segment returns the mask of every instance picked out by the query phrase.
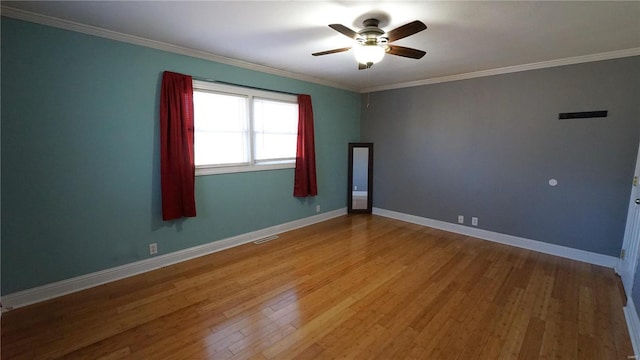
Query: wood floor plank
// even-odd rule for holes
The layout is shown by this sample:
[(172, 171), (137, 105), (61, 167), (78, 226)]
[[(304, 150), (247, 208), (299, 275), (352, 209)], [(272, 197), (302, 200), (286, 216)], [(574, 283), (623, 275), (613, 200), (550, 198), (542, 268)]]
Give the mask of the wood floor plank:
[(551, 298), (547, 306), (547, 316), (545, 322), (545, 327), (538, 357), (541, 360), (548, 360), (558, 358), (560, 358), (559, 354), (560, 344), (562, 342), (561, 333), (562, 322), (561, 303), (559, 300)]
[(527, 329), (524, 335), (523, 342), (518, 353), (518, 360), (522, 360), (529, 359), (533, 360), (538, 359), (544, 333), (545, 329), (545, 321), (535, 317), (530, 317), (528, 324)]
[(616, 279), (613, 270), (373, 215), (348, 215), (280, 234), (278, 239), (258, 245), (248, 244), (6, 313), (2, 322), (2, 359), (294, 359), (589, 359), (625, 359), (633, 354)]
[(489, 341), (492, 336), (491, 329), (492, 322), (498, 317), (501, 308), (492, 302), (484, 301), (479, 302), (486, 304), (481, 307), (485, 310), (477, 315), (481, 315), (474, 329), (469, 332), (467, 340), (458, 358), (463, 359), (481, 359), (480, 355)]

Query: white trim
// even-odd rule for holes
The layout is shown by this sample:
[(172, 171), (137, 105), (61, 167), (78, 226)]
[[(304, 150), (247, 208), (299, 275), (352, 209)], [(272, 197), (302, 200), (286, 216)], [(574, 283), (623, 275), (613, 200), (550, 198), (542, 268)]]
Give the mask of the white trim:
[(443, 230), (508, 245), (566, 258), (611, 268), (614, 268), (617, 263), (618, 259), (615, 257), (562, 246), (495, 232), (465, 226), (402, 213), (373, 207), (373, 214)]
[[(262, 101), (276, 102), (281, 104), (285, 104), (295, 111), (290, 118), (292, 127), (287, 131), (279, 134), (292, 135), (294, 140), (297, 133), (298, 109), (298, 99), (295, 95), (245, 87), (193, 79), (194, 99), (197, 93), (209, 93), (243, 99), (245, 103), (245, 117), (241, 119), (245, 128), (243, 134), (245, 146), (243, 154), (247, 157), (247, 162), (223, 165), (211, 164), (196, 165), (195, 176), (248, 172), (285, 169), (294, 169), (296, 164), (296, 156), (295, 140), (290, 150), (291, 157), (278, 159), (256, 159), (257, 153), (257, 141), (258, 133), (255, 128), (256, 119), (255, 115), (256, 103)], [(195, 120), (196, 160), (199, 154), (197, 149), (199, 132), (198, 127), (199, 121), (197, 116)], [(197, 114), (198, 103), (194, 100)]]
[(237, 246), (248, 243), (284, 232), (328, 220), (346, 214), (346, 208), (339, 209), (278, 225), (220, 240), (194, 247), (155, 257), (96, 272), (64, 280), (30, 289), (6, 295), (1, 298), (4, 309), (9, 310), (44, 301), (53, 298), (79, 291), (139, 274)]
[(627, 304), (623, 309), (629, 333), (634, 352), (635, 358), (640, 360), (640, 320), (634, 304), (632, 299), (629, 294)]
[(640, 48), (633, 48), (574, 57), (510, 66), (506, 67), (452, 75), (407, 82), (358, 89), (335, 82), (252, 63), (162, 42), (126, 34), (66, 20), (13, 8), (2, 4), (0, 8), (1, 15), (17, 19), (63, 29), (146, 47), (207, 60), (251, 70), (342, 89), (362, 93), (426, 85), (516, 72), (582, 63), (634, 56), (640, 55)]
[(193, 57), (242, 68), (299, 80), (351, 91), (358, 91), (358, 89), (352, 88), (339, 83), (261, 65), (222, 56), (202, 51), (191, 49), (176, 45), (148, 39), (105, 29), (75, 22), (35, 13), (2, 5), (0, 8), (1, 15), (16, 19), (86, 34), (155, 49), (188, 56)]
[[(539, 241), (469, 227), (392, 211), (378, 208), (373, 208), (374, 214), (438, 229), (448, 231), (481, 239), (517, 247), (548, 254), (602, 266), (611, 268), (615, 268), (618, 262), (618, 258), (577, 249), (546, 243)], [(631, 340), (636, 357), (640, 359), (640, 322), (629, 292), (627, 306), (623, 308)]]
[(250, 165), (228, 166), (196, 166), (195, 172), (195, 176), (203, 176), (208, 175), (223, 174), (245, 172), (265, 171), (287, 169), (295, 169), (295, 160), (291, 160), (293, 161), (274, 164), (260, 164)]
[(297, 95), (275, 91), (259, 89), (237, 85), (233, 85), (211, 81), (192, 79), (193, 89), (206, 90), (216, 93), (220, 93), (226, 95), (245, 97), (250, 97), (275, 101), (279, 101), (298, 105), (298, 99)]
[[(638, 197), (638, 186), (635, 181), (630, 181), (631, 183), (629, 204), (623, 241), (622, 250), (626, 252), (625, 259), (619, 259), (618, 263), (615, 270), (621, 277), (626, 294), (630, 295), (635, 276), (640, 248), (640, 210), (634, 200)], [(639, 148), (634, 172), (634, 176), (640, 177), (640, 146)]]
[(363, 93), (411, 87), (447, 82), (476, 78), (525, 71), (546, 68), (568, 65), (598, 61), (627, 57), (636, 56), (640, 56), (640, 47), (621, 50), (573, 57), (512, 66), (466, 73), (452, 75), (394, 84), (365, 88), (360, 91)]

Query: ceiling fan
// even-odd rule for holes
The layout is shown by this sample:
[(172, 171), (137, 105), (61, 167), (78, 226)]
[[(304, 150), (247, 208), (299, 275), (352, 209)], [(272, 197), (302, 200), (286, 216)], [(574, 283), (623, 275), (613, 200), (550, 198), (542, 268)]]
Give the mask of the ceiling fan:
[(417, 33), (427, 28), (425, 24), (417, 20), (404, 25), (387, 32), (379, 28), (379, 19), (371, 18), (363, 21), (364, 28), (358, 32), (340, 24), (330, 24), (329, 27), (356, 41), (355, 46), (341, 48), (313, 53), (312, 56), (318, 56), (332, 54), (347, 51), (354, 48), (355, 56), (361, 70), (369, 68), (383, 58), (385, 53), (409, 58), (418, 59), (422, 58), (427, 52), (415, 49), (391, 44), (393, 42), (406, 37)]

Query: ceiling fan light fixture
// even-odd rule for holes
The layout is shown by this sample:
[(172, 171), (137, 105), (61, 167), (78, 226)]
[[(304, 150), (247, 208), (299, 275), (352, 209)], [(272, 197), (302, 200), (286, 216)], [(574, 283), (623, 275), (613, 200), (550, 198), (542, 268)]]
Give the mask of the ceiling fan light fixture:
[(426, 25), (420, 21), (416, 20), (387, 32), (386, 32), (379, 27), (379, 20), (371, 17), (363, 22), (364, 28), (357, 32), (341, 24), (329, 24), (329, 27), (354, 41), (353, 46), (312, 53), (313, 56), (318, 56), (344, 52), (350, 50), (354, 50), (354, 54), (357, 61), (359, 70), (368, 69), (374, 64), (380, 62), (384, 57), (385, 53), (392, 55), (415, 59), (421, 59), (427, 52), (415, 49), (391, 44), (394, 41), (410, 36), (426, 29)]
[(358, 45), (360, 44), (354, 46), (354, 54), (357, 61), (362, 64), (367, 65), (371, 65), (377, 63), (383, 59), (385, 52), (385, 48), (378, 45)]

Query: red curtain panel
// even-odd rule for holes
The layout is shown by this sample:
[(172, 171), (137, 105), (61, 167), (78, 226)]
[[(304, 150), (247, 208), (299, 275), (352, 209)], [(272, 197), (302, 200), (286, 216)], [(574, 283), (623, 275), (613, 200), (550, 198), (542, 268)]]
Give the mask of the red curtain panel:
[(298, 95), (299, 115), (295, 174), (294, 183), (294, 196), (299, 197), (316, 196), (318, 192), (317, 188), (314, 137), (314, 131), (313, 114), (311, 96), (302, 94)]
[(194, 113), (192, 80), (191, 76), (165, 71), (162, 80), (160, 104), (161, 156), (162, 212), (164, 221), (186, 217), (196, 217), (195, 196), (194, 131)]

